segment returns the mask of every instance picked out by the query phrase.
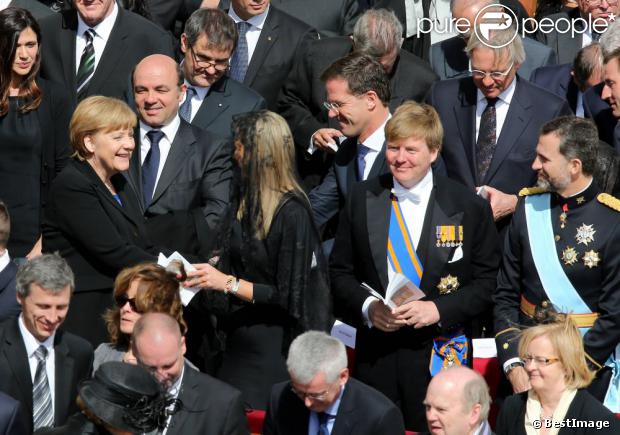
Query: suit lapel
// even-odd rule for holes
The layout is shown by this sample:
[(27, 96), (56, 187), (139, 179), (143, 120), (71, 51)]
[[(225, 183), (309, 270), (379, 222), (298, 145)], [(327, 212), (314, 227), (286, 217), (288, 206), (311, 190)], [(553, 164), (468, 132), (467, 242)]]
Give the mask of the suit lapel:
[(271, 5), (262, 29), (255, 49), (249, 64), (243, 83), (251, 87), (251, 85), (271, 49), (278, 38), (278, 29), (277, 10)]
[(355, 394), (353, 382), (349, 380), (346, 385), (345, 389), (343, 393), (339, 407), (338, 406), (337, 416), (332, 429), (331, 435), (345, 435), (354, 433), (353, 428), (357, 421), (352, 415), (356, 410), (354, 404), (353, 395)]
[(213, 85), (209, 90), (194, 118), (192, 124), (200, 126), (204, 129), (208, 129), (208, 126), (214, 122), (218, 117), (228, 109), (230, 98), (230, 93), (227, 89), (226, 83), (229, 77), (223, 76), (220, 80)]
[(140, 204), (143, 204), (143, 188), (141, 178), (141, 144), (140, 129), (138, 125), (135, 130), (134, 135), (134, 139), (136, 146), (132, 155), (128, 171), (123, 174), (125, 175), (138, 197)]
[(517, 143), (521, 135), (525, 130), (533, 114), (533, 110), (531, 102), (523, 90), (523, 83), (516, 77), (517, 82), (515, 91), (507, 114), (500, 133), (492, 160), (484, 180), (479, 184), (488, 184), (506, 157)]
[(366, 224), (368, 229), (373, 228), (373, 230), (368, 232), (370, 249), (373, 262), (382, 287), (385, 290), (388, 284), (387, 261), (387, 245), (391, 212), (391, 195), (392, 179), (390, 175), (388, 181), (386, 177), (381, 177), (381, 180), (386, 180), (390, 185), (381, 186), (380, 189), (374, 191), (370, 189), (366, 191), (366, 212), (367, 220)]
[(368, 179), (375, 177), (387, 172), (387, 166), (385, 158), (386, 142), (384, 142), (381, 149), (375, 159), (369, 173)]
[(171, 145), (171, 148), (166, 160), (161, 174), (156, 186), (151, 205), (155, 203), (158, 199), (175, 179), (182, 168), (185, 161), (190, 158), (190, 154), (196, 141), (195, 137), (192, 131), (191, 126), (183, 120)]
[(60, 421), (68, 415), (70, 403), (76, 398), (71, 396), (71, 378), (74, 370), (74, 360), (69, 353), (69, 349), (65, 343), (61, 341), (62, 332), (58, 331), (55, 337), (54, 352), (55, 350), (55, 420)]
[(78, 25), (77, 20), (77, 12), (71, 11), (67, 13), (63, 13), (62, 19), (63, 25), (63, 30), (58, 34), (60, 50), (60, 54), (63, 66), (63, 74), (65, 78), (65, 82), (70, 86), (70, 88), (74, 93), (77, 86), (76, 77), (77, 66), (80, 60), (76, 58), (76, 47), (77, 29)]
[[(576, 85), (571, 78), (570, 82), (568, 84), (565, 94), (570, 106), (574, 113), (578, 113), (577, 112), (578, 95), (579, 91)], [(583, 101), (583, 95), (582, 98)]]
[(20, 391), (20, 395), (23, 401), (24, 410), (32, 415), (33, 404), (32, 393), (33, 385), (28, 361), (28, 357), (23, 339), (20, 333), (18, 325), (18, 320), (15, 320), (6, 325), (5, 339), (6, 345), (4, 347), (4, 355), (7, 360), (16, 383)]
[(476, 138), (475, 134), (476, 116), (476, 88), (471, 80), (464, 80), (461, 82), (460, 95), (461, 104), (453, 107), (455, 117), (461, 140), (473, 180), (475, 180), (475, 184), (478, 185), (475, 157)]
[(89, 85), (89, 95), (96, 95), (100, 87), (104, 85), (111, 73), (117, 65), (123, 61), (124, 54), (128, 45), (125, 40), (128, 35), (128, 29), (123, 25), (124, 21), (124, 9), (119, 7), (118, 10), (118, 15), (104, 49), (100, 59), (97, 64), (97, 67)]
[[(171, 420), (167, 435), (180, 435), (186, 432), (183, 429), (186, 422), (191, 419), (187, 418), (187, 414), (183, 413), (183, 409), (194, 410), (199, 409), (205, 413), (208, 408), (208, 399), (200, 397), (198, 393), (198, 385), (194, 377), (193, 369), (192, 369), (185, 363), (183, 378), (181, 384), (181, 389), (179, 393), (178, 398), (184, 406), (181, 411), (174, 415)], [(197, 406), (200, 400), (202, 402), (201, 406)], [(188, 428), (188, 432), (192, 432)]]

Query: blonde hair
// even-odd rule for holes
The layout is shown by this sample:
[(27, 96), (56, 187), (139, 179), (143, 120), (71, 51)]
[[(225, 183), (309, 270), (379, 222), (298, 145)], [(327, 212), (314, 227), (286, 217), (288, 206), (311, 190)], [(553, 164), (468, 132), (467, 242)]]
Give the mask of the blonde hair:
[(554, 350), (557, 355), (560, 363), (562, 363), (565, 373), (565, 381), (568, 388), (583, 388), (589, 385), (594, 377), (594, 372), (588, 368), (581, 334), (575, 324), (569, 316), (562, 315), (558, 315), (557, 321), (553, 323), (537, 325), (522, 331), (519, 344), (519, 357), (525, 358), (529, 346), (534, 339), (545, 336), (551, 343)]
[(118, 99), (104, 96), (92, 96), (81, 101), (75, 110), (71, 119), (69, 136), (71, 144), (75, 152), (74, 156), (81, 160), (86, 160), (94, 154), (85, 147), (85, 140), (86, 136), (93, 135), (99, 132), (107, 132), (124, 129), (133, 129), (137, 124), (137, 118), (135, 114), (126, 103)]
[(241, 200), (237, 215), (240, 220), (249, 212), (251, 218), (257, 217), (253, 224), (257, 239), (263, 239), (267, 236), (274, 216), (284, 194), (293, 192), (302, 197), (307, 199), (296, 178), (294, 141), (287, 123), (280, 115), (269, 111), (258, 111), (236, 118), (233, 127), (236, 141), (240, 141), (243, 146), (244, 152), (242, 164), (244, 176), (245, 190), (251, 195), (244, 195)]
[(385, 129), (386, 140), (389, 142), (411, 138), (424, 140), (431, 151), (440, 151), (444, 135), (442, 124), (438, 114), (434, 108), (426, 104), (421, 104), (411, 101), (407, 101), (397, 108), (393, 115), (387, 123)]

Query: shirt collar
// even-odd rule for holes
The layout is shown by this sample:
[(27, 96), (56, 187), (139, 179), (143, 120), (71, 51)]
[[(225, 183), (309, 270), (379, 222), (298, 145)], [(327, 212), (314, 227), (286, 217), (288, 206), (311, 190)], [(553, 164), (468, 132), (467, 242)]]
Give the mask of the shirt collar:
[(146, 124), (142, 121), (139, 122), (140, 126), (140, 137), (143, 141), (147, 133), (151, 130), (159, 130), (163, 132), (167, 140), (171, 143), (176, 135), (177, 132), (180, 125), (180, 118), (177, 113), (170, 123), (161, 127), (152, 127)]
[[(198, 100), (203, 100), (206, 96), (208, 92), (210, 87), (204, 87), (193, 85), (186, 80), (184, 82), (187, 88), (193, 88), (196, 92), (196, 93)], [(187, 91), (185, 97), (186, 99), (187, 97)]]
[(385, 126), (387, 122), (391, 117), (389, 113), (387, 117), (380, 127), (375, 130), (363, 143), (363, 145), (372, 150), (379, 153), (382, 149), (385, 142)]
[(11, 260), (10, 259), (9, 250), (7, 249), (6, 248), (4, 252), (1, 256), (0, 254), (0, 272), (4, 270), (9, 264)]
[(48, 351), (48, 356), (53, 349), (53, 345), (55, 336), (55, 332), (43, 342), (39, 342), (30, 332), (26, 327), (23, 318), (23, 313), (19, 315), (18, 324), (25, 346), (27, 352), (28, 358), (31, 358), (39, 347), (41, 345), (45, 346)]
[(77, 13), (78, 23), (77, 35), (82, 36), (87, 29), (91, 28), (95, 31), (96, 35), (106, 41), (109, 39), (111, 33), (117, 18), (118, 14), (118, 7), (114, 1), (113, 9), (110, 15), (97, 25), (93, 27), (88, 26)]
[(341, 387), (341, 388), (340, 392), (336, 400), (324, 411), (325, 413), (333, 416), (337, 416), (338, 411), (346, 385), (346, 384)]
[[(509, 105), (510, 104), (516, 88), (517, 76), (515, 76), (510, 85), (503, 91), (498, 95), (498, 99), (505, 103)], [(477, 100), (479, 104), (484, 99), (486, 103), (486, 98), (482, 92), (477, 88)]]
[(260, 30), (262, 30), (263, 27), (270, 9), (270, 4), (262, 14), (254, 16), (247, 20), (244, 20), (239, 17), (234, 10), (232, 3), (229, 10), (229, 15), (234, 21), (236, 23), (243, 21), (245, 21)]
[(174, 383), (168, 390), (169, 394), (173, 396), (175, 399), (178, 398), (180, 391), (183, 378), (185, 369), (185, 364), (183, 364), (182, 370), (180, 375), (176, 381)]

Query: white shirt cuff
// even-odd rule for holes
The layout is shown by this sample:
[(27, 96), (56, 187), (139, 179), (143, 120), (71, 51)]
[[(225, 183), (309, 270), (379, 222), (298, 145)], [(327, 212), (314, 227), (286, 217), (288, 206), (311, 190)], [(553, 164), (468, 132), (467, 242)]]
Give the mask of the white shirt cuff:
[(508, 366), (514, 363), (521, 362), (521, 359), (517, 357), (507, 360), (503, 365), (503, 370), (505, 374), (508, 367)]
[(362, 314), (365, 324), (369, 327), (367, 328), (371, 328), (374, 326), (369, 318), (369, 310), (370, 304), (374, 301), (378, 301), (380, 300), (372, 296), (369, 296), (364, 302), (362, 308)]
[(317, 133), (315, 132), (311, 137), (309, 146), (306, 151), (307, 151), (308, 154), (313, 155), (317, 148), (314, 144), (313, 141), (314, 135)]

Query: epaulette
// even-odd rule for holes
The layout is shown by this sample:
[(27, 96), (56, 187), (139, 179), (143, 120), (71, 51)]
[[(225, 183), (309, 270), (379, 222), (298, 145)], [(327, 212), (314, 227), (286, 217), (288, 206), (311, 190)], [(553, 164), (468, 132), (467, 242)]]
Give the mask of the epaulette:
[(609, 194), (605, 193), (602, 193), (597, 196), (598, 201), (603, 204), (616, 211), (620, 211), (620, 200), (617, 198)]
[(539, 194), (547, 192), (547, 189), (539, 187), (527, 187), (521, 189), (518, 194), (519, 197), (527, 196), (532, 195)]

